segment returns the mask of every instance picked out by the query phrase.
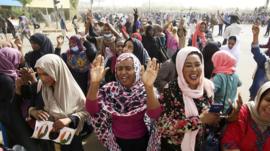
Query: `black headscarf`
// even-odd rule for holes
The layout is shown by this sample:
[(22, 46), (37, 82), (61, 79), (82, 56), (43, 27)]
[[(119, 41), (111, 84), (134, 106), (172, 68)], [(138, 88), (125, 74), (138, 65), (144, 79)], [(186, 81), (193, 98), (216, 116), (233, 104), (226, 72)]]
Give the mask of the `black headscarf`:
[(31, 43), (35, 43), (39, 45), (40, 47), (40, 49), (39, 50), (35, 50), (30, 52), (25, 55), (25, 60), (28, 66), (32, 67), (34, 69), (35, 64), (37, 60), (41, 57), (46, 54), (52, 53), (54, 52), (54, 48), (52, 43), (50, 39), (44, 35), (39, 33), (36, 33), (30, 37), (30, 41)]
[(156, 58), (160, 63), (162, 60), (162, 55), (160, 51), (161, 48), (159, 47), (158, 40), (153, 37), (154, 36), (150, 34), (150, 30), (153, 30), (153, 26), (147, 26), (145, 33), (144, 37), (143, 35), (142, 43), (144, 47), (147, 51), (149, 55), (152, 58)]
[(127, 41), (126, 39), (125, 46), (128, 41), (132, 41), (133, 45), (134, 48), (133, 53), (139, 60), (142, 65), (146, 65), (146, 59), (144, 55), (144, 51), (146, 51), (142, 43), (138, 40), (134, 38), (129, 38)]
[(50, 39), (43, 34), (40, 33), (36, 33), (30, 37), (30, 41), (31, 43), (35, 43), (39, 45), (40, 47), (41, 48), (37, 51), (39, 51), (44, 54), (53, 53), (54, 50), (53, 45)]
[(209, 42), (209, 44), (208, 42), (204, 48), (203, 53), (204, 62), (205, 68), (204, 66), (205, 77), (209, 79), (211, 78), (213, 69), (214, 69), (212, 60), (212, 56), (215, 55), (213, 54), (219, 50), (218, 44), (214, 42)]

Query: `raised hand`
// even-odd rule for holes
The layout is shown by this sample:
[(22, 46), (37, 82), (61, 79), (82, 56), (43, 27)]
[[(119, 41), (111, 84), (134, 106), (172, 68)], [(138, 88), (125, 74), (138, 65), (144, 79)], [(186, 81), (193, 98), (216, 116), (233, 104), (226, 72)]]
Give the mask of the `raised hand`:
[(16, 37), (14, 41), (14, 44), (17, 46), (18, 50), (22, 50), (23, 45), (22, 42), (19, 37)]
[(94, 60), (91, 66), (91, 70), (90, 68), (91, 74), (90, 72), (91, 76), (91, 83), (100, 83), (104, 77), (106, 73), (109, 68), (106, 68), (105, 70), (104, 63), (104, 57), (100, 55), (98, 55)]
[(232, 108), (233, 108), (231, 113), (230, 114), (228, 118), (228, 121), (232, 122), (233, 121), (237, 120), (239, 111), (240, 111), (241, 107), (243, 103), (242, 98), (240, 94), (238, 94), (238, 98), (235, 105), (232, 106)]
[(61, 35), (59, 35), (59, 37), (58, 35), (56, 39), (57, 43), (57, 48), (61, 48), (61, 47), (64, 43), (64, 37)]
[(153, 86), (153, 85), (155, 81), (160, 67), (159, 63), (157, 63), (157, 61), (154, 57), (151, 61), (150, 59), (149, 62), (148, 62), (146, 70), (144, 72), (144, 66), (142, 69), (142, 80), (144, 84), (146, 87), (150, 87)]
[(259, 35), (260, 29), (258, 25), (253, 25), (252, 28), (253, 35)]

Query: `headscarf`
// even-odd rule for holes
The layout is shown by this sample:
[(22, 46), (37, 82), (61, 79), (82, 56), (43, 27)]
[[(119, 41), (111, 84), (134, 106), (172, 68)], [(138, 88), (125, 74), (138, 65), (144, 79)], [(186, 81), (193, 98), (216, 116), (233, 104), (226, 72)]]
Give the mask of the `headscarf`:
[[(187, 58), (190, 53), (195, 52), (199, 53), (202, 59), (202, 55), (198, 48), (192, 47), (185, 47), (178, 52), (176, 59), (176, 68), (178, 76), (177, 81), (178, 79), (178, 85), (182, 92), (184, 104), (185, 106), (185, 113), (186, 117), (197, 116), (199, 115), (198, 110), (194, 102), (193, 98), (198, 98), (203, 96), (204, 91), (206, 91), (208, 97), (209, 97), (213, 96), (213, 92), (214, 86), (212, 82), (204, 77), (204, 68), (203, 59), (202, 62), (202, 73), (200, 77), (200, 82), (197, 88), (195, 89), (191, 89), (185, 79), (183, 75), (183, 70), (185, 62)], [(196, 136), (199, 130), (194, 130), (196, 131), (186, 132), (184, 135), (184, 137), (181, 145), (181, 149), (184, 151), (193, 151), (195, 150), (195, 146)]]
[(55, 82), (54, 86), (52, 87), (44, 85), (42, 87), (42, 96), (44, 103), (44, 110), (48, 112), (55, 120), (68, 117), (71, 115), (77, 116), (80, 120), (77, 130), (77, 134), (82, 130), (83, 126), (88, 114), (85, 110), (85, 103), (86, 99), (81, 89), (77, 83), (74, 79), (71, 73), (65, 63), (58, 55), (52, 54), (47, 54), (40, 58), (36, 63), (35, 68), (40, 68), (50, 76)]
[(53, 53), (54, 49), (53, 45), (51, 41), (48, 37), (43, 34), (39, 33), (37, 33), (33, 34), (30, 38), (30, 42), (32, 43), (32, 42), (37, 44), (41, 47), (40, 48), (38, 51), (44, 55), (49, 53)]
[(255, 101), (251, 101), (247, 103), (248, 108), (250, 112), (252, 118), (258, 126), (260, 130), (264, 131), (270, 126), (270, 122), (266, 122), (262, 120), (261, 119), (261, 118), (258, 112), (259, 106), (261, 103), (262, 98), (261, 98), (263, 93), (270, 89), (270, 82), (265, 82), (267, 83), (264, 83), (258, 91), (256, 97), (255, 96)]
[(75, 42), (78, 47), (81, 52), (82, 50), (83, 52), (84, 48), (82, 44), (79, 36), (73, 35), (75, 36), (71, 36), (69, 39), (69, 41)]
[(200, 27), (202, 23), (205, 23), (203, 22), (199, 22), (196, 26), (196, 30), (193, 35), (192, 40), (192, 46), (194, 47), (198, 47), (197, 40), (198, 36), (200, 38), (203, 46), (203, 48), (206, 44), (206, 40), (207, 42), (206, 38), (205, 33), (200, 31)]
[(140, 33), (136, 32), (134, 33), (132, 33), (131, 37), (140, 41), (142, 41), (142, 37)]
[(224, 50), (230, 52), (236, 59), (238, 64), (240, 56), (240, 40), (239, 36), (235, 36), (236, 38), (236, 42), (232, 49), (229, 48), (228, 45), (223, 46), (219, 49), (222, 50)]
[(229, 74), (233, 74), (235, 71), (236, 59), (233, 55), (226, 51), (219, 51), (215, 53), (212, 58), (212, 61), (214, 65), (214, 68), (213, 73), (217, 74), (220, 73)]
[(126, 40), (125, 44), (129, 41), (131, 41), (133, 44), (133, 49), (134, 47), (133, 53), (139, 60), (142, 65), (146, 64), (146, 60), (144, 55), (144, 51), (146, 51), (142, 43), (138, 40), (134, 38), (129, 38), (131, 39)]
[(211, 43), (207, 43), (203, 50), (203, 54), (205, 69), (204, 67), (205, 77), (209, 79), (210, 79), (212, 75), (212, 73), (214, 68), (212, 60), (212, 56), (213, 56), (215, 52), (219, 51), (219, 48), (216, 43), (210, 42)]
[(120, 150), (118, 145), (115, 141), (114, 135), (111, 130), (112, 126), (112, 115), (120, 116), (123, 117), (127, 117), (132, 116), (138, 113), (146, 110), (146, 92), (143, 84), (140, 79), (140, 73), (141, 65), (139, 61), (136, 56), (131, 53), (122, 53), (117, 59), (116, 63), (116, 67), (121, 62), (129, 58), (132, 58), (135, 72), (136, 78), (132, 87), (130, 88), (124, 88), (119, 81), (113, 82), (108, 83), (101, 88), (100, 87), (98, 99), (100, 106), (101, 111), (93, 116), (91, 120), (92, 122), (98, 138), (103, 144), (107, 148), (114, 151), (118, 151)]
[(14, 79), (16, 79), (18, 75), (17, 74), (17, 69), (20, 63), (21, 58), (21, 54), (18, 50), (13, 48), (6, 47), (1, 49), (0, 50), (0, 73), (4, 74), (13, 78)]

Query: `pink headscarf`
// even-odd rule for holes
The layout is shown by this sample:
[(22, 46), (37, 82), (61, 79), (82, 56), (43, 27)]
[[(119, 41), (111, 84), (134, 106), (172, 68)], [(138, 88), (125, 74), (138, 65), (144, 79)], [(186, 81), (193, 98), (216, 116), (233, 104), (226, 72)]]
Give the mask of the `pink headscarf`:
[(0, 50), (0, 73), (4, 74), (13, 78), (14, 79), (18, 78), (17, 69), (19, 67), (21, 56), (21, 54), (18, 49), (6, 47), (1, 49)]
[(235, 68), (237, 61), (235, 57), (230, 53), (226, 51), (219, 51), (217, 52), (213, 55), (212, 60), (214, 67), (213, 73), (217, 74), (218, 73), (231, 74), (235, 72)]
[[(193, 52), (196, 52), (200, 54), (201, 58), (203, 58), (201, 53), (197, 48), (193, 47), (185, 47), (178, 52), (176, 59), (176, 66), (178, 77), (178, 85), (182, 92), (184, 104), (185, 106), (185, 113), (186, 117), (197, 116), (199, 116), (198, 110), (194, 102), (193, 98), (199, 98), (203, 96), (205, 90), (209, 98), (210, 97), (213, 96), (213, 92), (214, 86), (212, 82), (204, 77), (204, 68), (203, 59), (202, 62), (202, 73), (200, 77), (200, 82), (197, 88), (198, 89), (191, 89), (185, 79), (183, 75), (183, 68), (186, 60), (189, 54)], [(185, 134), (181, 145), (181, 149), (184, 151), (193, 151), (195, 150), (195, 146), (196, 136), (199, 130), (194, 130), (196, 131), (186, 132)]]
[(206, 38), (205, 33), (200, 31), (200, 27), (202, 23), (206, 24), (203, 22), (199, 22), (196, 26), (196, 30), (192, 37), (192, 45), (193, 47), (197, 47), (197, 38), (200, 37), (204, 48), (205, 44), (206, 46), (206, 40), (207, 42)]

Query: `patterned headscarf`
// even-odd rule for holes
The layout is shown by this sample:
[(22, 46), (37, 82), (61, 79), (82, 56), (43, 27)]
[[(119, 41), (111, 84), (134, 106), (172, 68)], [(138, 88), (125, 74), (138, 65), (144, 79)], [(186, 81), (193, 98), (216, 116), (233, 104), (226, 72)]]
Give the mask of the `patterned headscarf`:
[(0, 49), (0, 73), (7, 75), (15, 79), (17, 78), (17, 67), (19, 66), (21, 57), (21, 53), (16, 49), (7, 47)]
[(136, 56), (131, 53), (122, 53), (117, 59), (116, 65), (125, 60), (129, 58), (133, 58), (133, 63), (136, 76), (136, 80), (131, 88), (126, 88), (121, 85), (119, 81), (113, 82), (108, 83), (102, 87), (99, 91), (99, 96), (98, 98), (101, 111), (94, 116), (92, 116), (92, 120), (98, 139), (102, 142), (104, 146), (111, 150), (116, 151), (120, 150), (118, 145), (115, 141), (115, 137), (111, 130), (112, 126), (112, 115), (123, 117), (128, 117), (136, 114), (146, 110), (146, 92), (143, 84), (140, 79), (140, 72), (141, 66), (139, 61)]
[(79, 36), (75, 35), (73, 37), (72, 35), (69, 39), (70, 43), (71, 41), (74, 42), (75, 42), (78, 47), (81, 52), (82, 50), (83, 52), (84, 48), (82, 44)]

